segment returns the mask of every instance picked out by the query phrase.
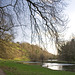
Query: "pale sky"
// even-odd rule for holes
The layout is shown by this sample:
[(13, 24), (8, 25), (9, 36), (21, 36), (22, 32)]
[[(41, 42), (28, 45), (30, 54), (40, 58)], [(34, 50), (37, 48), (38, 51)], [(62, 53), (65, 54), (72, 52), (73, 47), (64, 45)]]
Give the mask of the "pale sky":
[(66, 33), (65, 38), (68, 39), (73, 35), (75, 35), (75, 0), (69, 0), (69, 4), (65, 10), (65, 12), (69, 17), (68, 27), (69, 27), (66, 31)]
[[(63, 33), (64, 36), (62, 37), (66, 40), (68, 40), (72, 38), (72, 34), (73, 35), (75, 36), (75, 0), (66, 0), (69, 1), (68, 4), (68, 5), (65, 9), (64, 11), (65, 13), (69, 18), (68, 19), (69, 21), (67, 25), (68, 28), (66, 29), (64, 35)], [(48, 51), (54, 54), (57, 54), (57, 52), (54, 46), (50, 46), (48, 49)]]
[[(66, 7), (64, 11), (67, 16), (69, 17), (69, 21), (67, 25), (68, 26), (68, 30), (67, 28), (63, 37), (64, 38), (67, 40), (71, 38), (70, 37), (73, 35), (71, 34), (75, 35), (75, 0), (66, 0), (69, 1), (68, 4), (68, 6)], [(49, 45), (48, 47), (48, 51), (54, 54), (57, 54), (55, 47), (53, 45)], [(19, 37), (18, 37), (14, 40), (22, 42), (21, 41), (23, 40), (19, 40), (23, 38)], [(25, 42), (29, 42), (29, 40), (28, 40)], [(22, 33), (21, 31), (20, 33)]]

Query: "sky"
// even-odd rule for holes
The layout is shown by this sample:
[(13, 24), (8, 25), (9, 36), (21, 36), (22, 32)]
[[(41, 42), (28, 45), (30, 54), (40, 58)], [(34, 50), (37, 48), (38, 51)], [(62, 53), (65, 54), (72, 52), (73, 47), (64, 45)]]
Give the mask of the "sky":
[[(68, 3), (66, 4), (68, 4), (64, 11), (64, 14), (68, 17), (68, 21), (66, 30), (64, 32), (63, 36), (64, 40), (70, 40), (74, 35), (75, 37), (75, 0), (68, 0)], [(57, 51), (54, 45), (50, 45), (50, 47), (49, 45), (47, 49), (50, 53), (54, 54), (57, 54)]]
[(69, 39), (74, 35), (75, 35), (75, 0), (69, 0), (68, 5), (65, 10), (65, 14), (69, 17), (69, 21), (67, 25), (68, 27), (68, 29), (66, 29), (66, 35), (64, 36), (66, 40)]
[[(68, 4), (64, 11), (64, 12), (68, 18), (67, 28), (64, 33), (63, 36), (64, 39), (67, 40), (71, 39), (72, 36), (75, 35), (75, 0), (68, 0)], [(55, 54), (57, 54), (57, 51), (53, 43), (53, 45), (48, 44), (48, 48), (47, 49), (50, 53)], [(18, 37), (14, 40), (22, 42), (23, 41), (25, 40), (19, 40), (23, 38), (20, 37)], [(29, 42), (30, 40), (31, 39), (26, 39), (26, 42)], [(20, 34), (22, 33), (21, 31)], [(20, 36), (19, 33), (18, 35)]]

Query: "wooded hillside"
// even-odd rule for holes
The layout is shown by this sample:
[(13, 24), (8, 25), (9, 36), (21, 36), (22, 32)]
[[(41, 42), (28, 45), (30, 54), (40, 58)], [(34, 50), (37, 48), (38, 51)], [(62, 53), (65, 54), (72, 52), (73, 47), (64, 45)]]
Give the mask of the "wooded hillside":
[(9, 59), (18, 60), (31, 61), (39, 61), (43, 59), (45, 60), (51, 58), (55, 57), (54, 56), (54, 55), (51, 54), (45, 50), (44, 50), (40, 47), (39, 46), (27, 43), (18, 43), (20, 42), (15, 43), (8, 41), (7, 41), (0, 39), (0, 58), (5, 59)]

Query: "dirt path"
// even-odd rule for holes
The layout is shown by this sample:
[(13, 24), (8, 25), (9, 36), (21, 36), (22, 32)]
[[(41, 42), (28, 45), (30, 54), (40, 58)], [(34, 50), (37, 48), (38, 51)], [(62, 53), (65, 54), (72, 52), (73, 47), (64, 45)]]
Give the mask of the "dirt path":
[(1, 68), (0, 71), (0, 75), (5, 75), (5, 74)]

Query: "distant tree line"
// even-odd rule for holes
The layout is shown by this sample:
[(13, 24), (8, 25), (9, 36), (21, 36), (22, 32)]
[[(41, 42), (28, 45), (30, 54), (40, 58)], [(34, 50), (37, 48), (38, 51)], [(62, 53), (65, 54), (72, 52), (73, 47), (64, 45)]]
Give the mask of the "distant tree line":
[(59, 60), (70, 61), (75, 61), (75, 38), (71, 39), (73, 40), (67, 42), (67, 43), (62, 45), (59, 51), (59, 58), (58, 56)]

